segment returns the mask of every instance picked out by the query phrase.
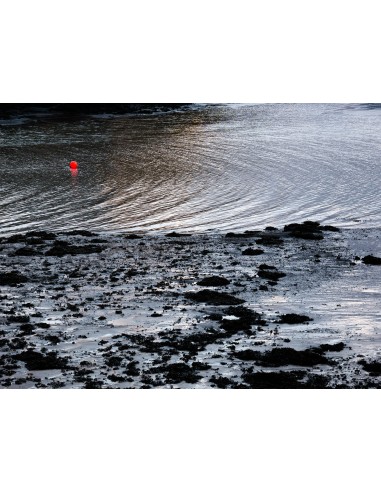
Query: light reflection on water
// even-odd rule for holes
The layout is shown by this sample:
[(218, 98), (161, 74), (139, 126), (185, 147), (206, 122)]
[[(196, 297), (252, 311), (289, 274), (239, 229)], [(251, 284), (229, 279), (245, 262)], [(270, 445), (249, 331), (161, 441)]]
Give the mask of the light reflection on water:
[[(342, 226), (381, 226), (380, 161), (381, 110), (358, 105), (221, 105), (203, 107), (193, 111), (151, 116), (93, 119), (83, 122), (49, 122), (27, 125), (0, 126), (0, 232), (21, 231), (34, 228), (48, 229), (87, 228), (112, 231), (139, 230), (242, 230), (309, 219), (315, 219)], [(78, 174), (71, 173), (68, 164), (74, 158), (79, 164)]]

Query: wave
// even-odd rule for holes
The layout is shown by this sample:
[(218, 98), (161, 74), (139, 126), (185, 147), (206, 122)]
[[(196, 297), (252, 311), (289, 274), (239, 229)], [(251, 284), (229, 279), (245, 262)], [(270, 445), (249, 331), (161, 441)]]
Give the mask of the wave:
[[(0, 129), (0, 170), (2, 177), (0, 188), (0, 232), (26, 230), (32, 227), (46, 229), (89, 228), (100, 231), (156, 231), (174, 229), (181, 231), (221, 231), (249, 229), (271, 225), (278, 226), (307, 219), (325, 221), (341, 227), (381, 227), (379, 144), (381, 125), (380, 112), (366, 110), (357, 105), (354, 112), (346, 105), (226, 105), (205, 105), (193, 105), (193, 110), (176, 108), (162, 116), (95, 118), (49, 125), (38, 124), (15, 128), (5, 126)], [(71, 174), (67, 164), (74, 159), (79, 163), (78, 175)]]

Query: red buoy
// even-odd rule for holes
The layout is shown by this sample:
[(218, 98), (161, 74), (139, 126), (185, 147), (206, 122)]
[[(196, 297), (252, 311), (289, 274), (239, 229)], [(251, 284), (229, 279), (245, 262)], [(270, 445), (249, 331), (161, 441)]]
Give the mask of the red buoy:
[(77, 169), (78, 167), (78, 165), (76, 161), (71, 161), (69, 165), (70, 169)]

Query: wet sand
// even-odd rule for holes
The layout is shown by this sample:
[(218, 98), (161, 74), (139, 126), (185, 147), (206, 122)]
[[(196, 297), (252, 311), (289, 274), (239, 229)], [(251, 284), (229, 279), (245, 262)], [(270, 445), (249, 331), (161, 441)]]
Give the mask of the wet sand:
[(221, 234), (96, 234), (85, 230), (57, 233), (38, 231), (0, 238), (0, 387), (5, 388), (326, 388), (379, 388), (381, 380), (381, 318), (380, 301), (381, 291), (379, 258), (381, 251), (379, 229), (338, 229), (312, 222), (277, 229), (269, 227), (262, 231)]

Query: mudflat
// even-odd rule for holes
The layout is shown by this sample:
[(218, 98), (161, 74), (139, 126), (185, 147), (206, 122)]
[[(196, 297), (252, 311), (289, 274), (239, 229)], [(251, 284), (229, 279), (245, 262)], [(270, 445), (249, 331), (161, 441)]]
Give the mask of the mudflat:
[(276, 228), (220, 234), (181, 234), (176, 232), (157, 234), (97, 234), (87, 230), (65, 231), (33, 231), (0, 238), (0, 387), (5, 388), (228, 388), (243, 389), (266, 388), (378, 388), (381, 383), (381, 330), (380, 229), (340, 229), (312, 221)]

